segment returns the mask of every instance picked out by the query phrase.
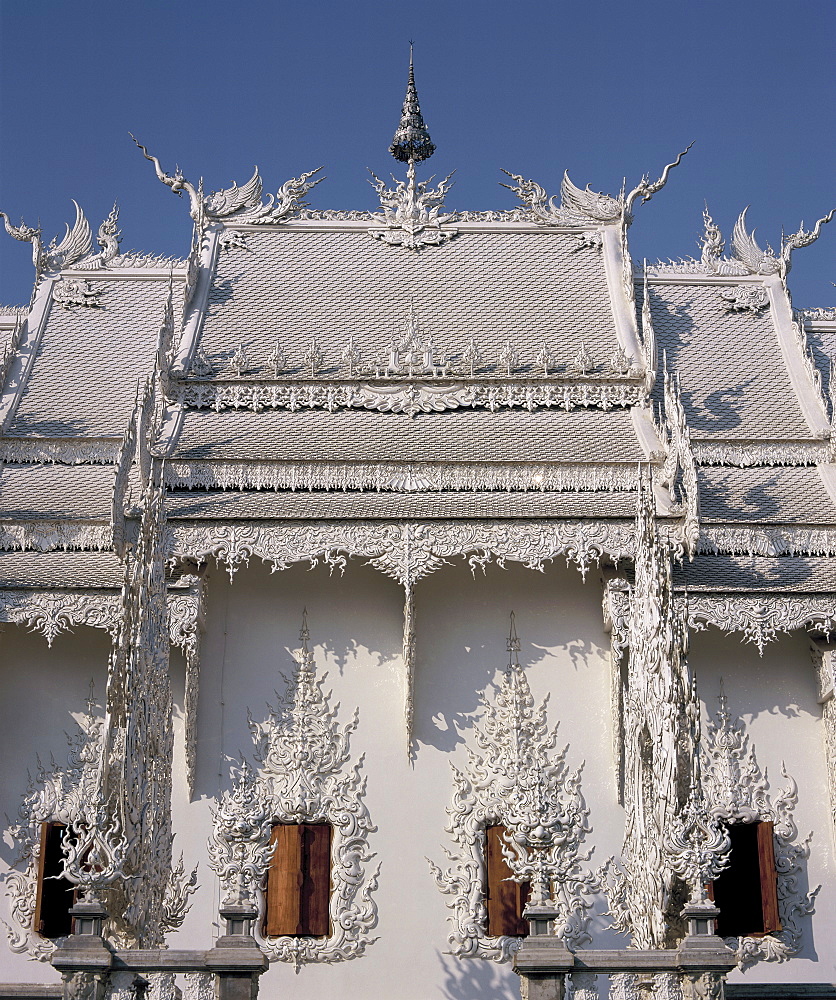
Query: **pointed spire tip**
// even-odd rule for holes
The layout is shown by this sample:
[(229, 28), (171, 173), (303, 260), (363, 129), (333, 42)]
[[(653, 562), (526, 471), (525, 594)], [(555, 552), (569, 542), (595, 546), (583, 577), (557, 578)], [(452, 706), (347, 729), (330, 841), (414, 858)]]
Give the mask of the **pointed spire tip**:
[(413, 42), (410, 40), (410, 59), (407, 88), (402, 110), (401, 120), (389, 150), (392, 156), (401, 162), (414, 163), (429, 158), (434, 152), (436, 148), (432, 142), (427, 128), (423, 120), (414, 79)]

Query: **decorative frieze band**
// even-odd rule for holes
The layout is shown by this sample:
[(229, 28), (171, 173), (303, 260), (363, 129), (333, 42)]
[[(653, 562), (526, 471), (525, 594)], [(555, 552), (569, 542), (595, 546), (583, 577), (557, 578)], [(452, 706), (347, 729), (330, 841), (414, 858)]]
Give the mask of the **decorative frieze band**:
[(225, 565), (231, 576), (254, 556), (272, 564), (273, 570), (282, 570), (297, 562), (323, 563), (343, 570), (349, 557), (359, 557), (406, 587), (429, 575), (456, 556), (466, 557), (472, 569), (496, 561), (501, 567), (508, 561), (519, 562), (531, 569), (542, 570), (546, 564), (561, 555), (576, 565), (583, 575), (605, 555), (615, 562), (632, 556), (634, 531), (632, 521), (566, 521), (554, 522), (510, 521), (412, 522), (384, 523), (367, 521), (302, 523), (208, 523), (178, 522), (173, 525), (173, 557), (204, 561), (211, 558)]
[(836, 555), (836, 528), (816, 528), (797, 526), (764, 527), (758, 526), (718, 525), (701, 527), (697, 551), (702, 554), (743, 554), (753, 556), (810, 555)]
[(189, 381), (172, 387), (172, 400), (186, 406), (218, 410), (245, 409), (255, 412), (266, 409), (290, 410), (315, 409), (331, 412), (348, 409), (361, 409), (414, 415), (420, 412), (437, 412), (462, 408), (480, 408), (489, 410), (554, 408), (568, 411), (584, 407), (606, 409), (638, 405), (647, 397), (644, 382), (615, 376), (610, 379), (588, 379), (560, 384), (535, 382), (504, 382), (472, 384), (404, 381), (380, 384), (353, 382), (285, 383), (199, 381)]
[(805, 628), (830, 634), (836, 630), (836, 595), (785, 596), (766, 595), (689, 594), (688, 599), (689, 625), (693, 630), (704, 630), (707, 623), (727, 632), (741, 632), (742, 641), (756, 645), (761, 656), (765, 646), (778, 638), (778, 634)]
[(829, 458), (829, 443), (821, 441), (756, 442), (730, 441), (692, 441), (692, 453), (697, 464), (708, 465), (726, 465), (740, 467), (783, 465), (799, 466), (826, 462)]
[[(12, 590), (0, 589), (0, 621), (23, 625), (31, 631), (42, 634), (50, 647), (58, 636), (73, 631), (78, 625), (105, 629), (114, 638), (118, 632), (122, 603), (120, 591), (86, 590), (70, 591), (26, 589)], [(168, 594), (168, 625), (170, 642), (185, 652), (197, 646), (202, 610), (200, 588), (194, 587), (185, 592), (176, 592)]]
[(61, 550), (108, 551), (113, 548), (113, 531), (110, 524), (56, 520), (26, 521), (0, 523), (0, 550), (49, 552)]
[[(707, 625), (712, 625), (728, 633), (741, 633), (743, 642), (755, 644), (761, 656), (766, 645), (778, 639), (779, 635), (805, 628), (828, 634), (836, 631), (836, 595), (802, 595), (703, 593), (689, 593), (687, 597), (688, 626), (695, 631), (704, 631)], [(616, 667), (629, 643), (629, 618), (630, 596), (627, 590), (611, 586), (605, 592), (605, 619), (611, 631), (611, 646), (614, 663)], [(685, 597), (677, 597), (677, 602), (681, 607), (685, 602)]]
[(241, 462), (171, 461), (166, 464), (166, 486), (176, 489), (240, 489), (357, 491), (364, 490), (405, 492), (450, 490), (471, 492), (492, 491), (632, 491), (636, 489), (636, 474), (634, 465), (620, 464), (567, 465), (548, 463), (534, 465), (515, 463), (483, 463)]
[(63, 438), (50, 439), (44, 438), (4, 438), (0, 443), (0, 460), (9, 463), (53, 463), (73, 465), (94, 463), (103, 464), (111, 464), (117, 461), (122, 439), (93, 438), (95, 439)]

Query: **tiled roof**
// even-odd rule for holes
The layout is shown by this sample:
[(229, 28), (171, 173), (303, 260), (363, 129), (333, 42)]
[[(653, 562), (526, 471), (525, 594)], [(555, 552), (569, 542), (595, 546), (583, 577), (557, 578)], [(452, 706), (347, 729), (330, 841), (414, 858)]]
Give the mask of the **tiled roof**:
[(414, 416), (360, 411), (321, 412), (311, 411), (296, 412), (270, 411), (260, 413), (189, 411), (176, 452), (176, 458), (229, 460), (270, 459), (289, 461), (320, 461), (509, 462), (638, 462), (644, 460), (628, 411), (504, 411), (496, 412), (460, 410)]
[(828, 558), (803, 558), (789, 557), (775, 558), (740, 556), (699, 556), (674, 568), (674, 582), (677, 587), (687, 586), (690, 591), (772, 591), (836, 593), (836, 562)]
[(67, 518), (88, 520), (110, 518), (115, 475), (114, 467), (97, 466), (25, 465), (27, 466), (0, 466), (0, 518), (11, 519)]
[(812, 324), (808, 324), (807, 331), (807, 342), (817, 367), (822, 377), (822, 385), (826, 397), (830, 391), (830, 373), (831, 363), (836, 361), (836, 328), (829, 328), (822, 325), (811, 328)]
[(337, 493), (313, 492), (277, 493), (248, 491), (244, 492), (171, 492), (166, 499), (166, 509), (170, 519), (211, 518), (315, 519), (464, 518), (635, 518), (636, 494), (615, 492), (595, 494), (552, 493), (520, 494), (494, 493), (476, 494), (454, 493), (414, 494)]
[(66, 310), (53, 303), (29, 381), (23, 392), (15, 420), (8, 430), (8, 434), (68, 437), (95, 436), (122, 436), (136, 395), (137, 379), (152, 373), (154, 352), (168, 286), (166, 281), (95, 280), (95, 272), (90, 272), (93, 287), (101, 290), (101, 308)]
[(698, 470), (701, 519), (708, 522), (724, 522), (836, 524), (836, 509), (815, 467), (755, 467), (742, 469), (718, 467), (703, 467)]
[(0, 586), (7, 588), (61, 588), (68, 587), (117, 588), (122, 586), (123, 574), (118, 558), (114, 553), (100, 552), (1, 552), (0, 557)]
[(334, 368), (350, 336), (369, 361), (405, 332), (408, 308), (413, 299), (423, 333), (432, 336), (437, 349), (460, 355), (470, 336), (475, 337), (487, 364), (494, 365), (507, 338), (521, 352), (521, 370), (532, 363), (544, 340), (562, 363), (569, 363), (583, 341), (596, 363), (605, 364), (617, 345), (601, 252), (590, 248), (579, 249), (576, 236), (552, 233), (462, 233), (450, 242), (421, 253), (379, 243), (362, 230), (350, 232), (247, 232), (247, 248), (221, 251), (201, 343), (210, 360), (221, 368), (241, 342), (255, 370), (262, 366), (278, 340), (291, 368), (302, 368), (302, 358), (312, 339), (317, 338), (326, 356), (325, 371)]
[(726, 312), (719, 293), (727, 286), (698, 283), (688, 284), (657, 284), (650, 287), (651, 312), (661, 364), (662, 352), (666, 353), (668, 370), (680, 373), (683, 401), (693, 440), (709, 439), (806, 439), (813, 435), (803, 416), (790, 380), (768, 309), (756, 315), (750, 312)]

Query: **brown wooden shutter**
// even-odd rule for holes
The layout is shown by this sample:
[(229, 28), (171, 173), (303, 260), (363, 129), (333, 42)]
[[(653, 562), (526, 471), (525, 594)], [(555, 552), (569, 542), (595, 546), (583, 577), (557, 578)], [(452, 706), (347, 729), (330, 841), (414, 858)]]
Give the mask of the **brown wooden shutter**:
[(328, 936), (330, 928), (329, 908), (331, 885), (331, 841), (332, 829), (330, 824), (276, 824), (272, 828), (271, 843), (275, 846), (267, 878), (265, 932), (266, 936)]
[(777, 876), (775, 864), (773, 823), (768, 821), (731, 824), (727, 828), (731, 841), (730, 863), (711, 885), (711, 895), (720, 910), (716, 932), (723, 937), (762, 936), (781, 929), (778, 911)]
[(763, 918), (763, 932), (767, 934), (782, 930), (778, 908), (777, 877), (774, 849), (774, 825), (772, 821), (764, 821), (757, 824), (757, 844), (760, 875), (760, 887)]
[(54, 939), (72, 934), (72, 918), (69, 911), (74, 901), (75, 886), (61, 875), (63, 861), (62, 838), (65, 824), (44, 821), (41, 825), (41, 835), (38, 867), (36, 905), (33, 920), (33, 927), (38, 934), (46, 938)]
[(487, 932), (489, 936), (526, 936), (529, 932), (529, 923), (522, 918), (522, 913), (527, 902), (530, 890), (529, 883), (520, 883), (508, 880), (512, 872), (502, 852), (502, 843), (506, 828), (502, 825), (493, 825), (486, 828), (486, 851), (487, 873), (486, 899), (487, 911)]

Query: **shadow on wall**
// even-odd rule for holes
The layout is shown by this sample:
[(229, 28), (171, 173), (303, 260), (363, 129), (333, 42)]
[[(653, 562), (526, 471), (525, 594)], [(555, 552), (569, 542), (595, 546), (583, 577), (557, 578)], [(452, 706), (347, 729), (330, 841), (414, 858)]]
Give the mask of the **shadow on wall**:
[[(482, 713), (481, 694), (492, 687), (495, 691), (508, 660), (507, 643), (510, 611), (514, 610), (521, 643), (520, 661), (528, 671), (537, 703), (548, 693), (552, 695), (552, 714), (561, 717), (560, 700), (600, 663), (601, 651), (608, 648), (600, 609), (601, 589), (597, 574), (591, 573), (584, 584), (576, 568), (555, 563), (539, 573), (511, 563), (506, 570), (492, 564), (473, 575), (464, 562), (444, 567), (418, 584), (416, 591), (416, 661), (414, 691), (415, 741), (448, 753), (465, 740), (464, 734)], [(538, 685), (535, 674), (543, 675)]]
[(440, 991), (445, 1000), (473, 1000), (477, 997), (489, 997), (493, 1000), (520, 1000), (520, 981), (509, 964), (498, 964), (491, 961), (476, 959), (460, 959), (447, 955), (439, 955), (444, 977)]

